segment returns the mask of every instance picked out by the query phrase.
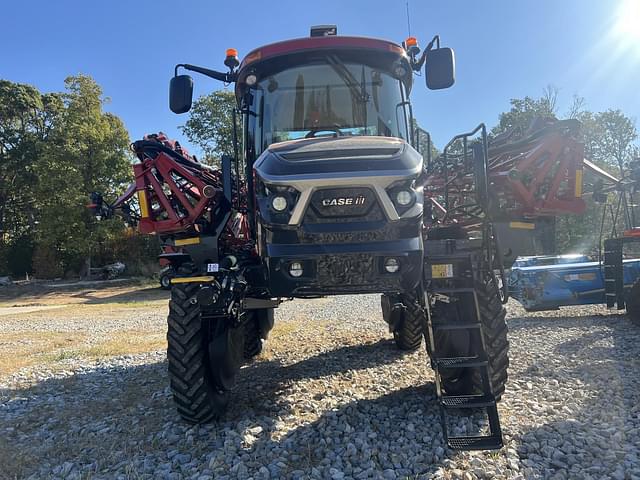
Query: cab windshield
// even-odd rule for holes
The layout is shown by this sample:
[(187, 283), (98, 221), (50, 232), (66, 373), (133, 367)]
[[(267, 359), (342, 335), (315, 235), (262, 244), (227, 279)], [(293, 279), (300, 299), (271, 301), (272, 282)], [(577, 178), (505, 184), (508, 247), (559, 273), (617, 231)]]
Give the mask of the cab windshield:
[(272, 74), (261, 79), (252, 91), (251, 112), (249, 116), (249, 138), (257, 156), (271, 144), (288, 140), (326, 136), (381, 136), (402, 138), (408, 140), (408, 103), (402, 82), (386, 72), (363, 64), (342, 62), (337, 56), (326, 56), (326, 63), (317, 63), (299, 66)]

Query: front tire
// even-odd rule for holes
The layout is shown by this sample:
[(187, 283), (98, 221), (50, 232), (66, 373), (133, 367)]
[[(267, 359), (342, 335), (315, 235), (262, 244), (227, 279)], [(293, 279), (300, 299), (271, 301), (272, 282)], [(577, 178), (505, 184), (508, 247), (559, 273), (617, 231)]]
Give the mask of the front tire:
[(159, 280), (160, 285), (160, 289), (161, 288), (165, 290), (170, 290), (171, 288), (171, 275), (168, 273), (162, 273)]
[[(382, 295), (381, 300), (383, 318), (390, 326), (397, 348), (404, 351), (414, 351), (419, 348), (426, 330), (426, 317), (423, 309), (416, 299), (415, 295), (404, 294), (400, 295)], [(400, 317), (395, 324), (391, 324), (392, 310), (394, 305), (399, 303), (402, 304), (402, 312)]]
[(634, 283), (629, 292), (628, 296), (626, 300), (626, 311), (631, 321), (635, 324), (640, 326), (640, 277)]
[(264, 309), (249, 310), (246, 314), (246, 319), (244, 323), (245, 340), (244, 351), (244, 358), (249, 360), (257, 356), (262, 352), (264, 341), (266, 341), (270, 332), (274, 325), (274, 308), (262, 308)]
[(241, 361), (244, 344), (243, 330), (239, 328), (229, 328), (228, 318), (206, 318), (194, 298), (200, 286), (192, 284), (177, 284), (172, 286), (168, 320), (168, 348), (167, 352), (170, 386), (178, 412), (183, 419), (190, 423), (202, 423), (218, 418), (225, 412), (228, 402), (228, 392), (233, 386)]

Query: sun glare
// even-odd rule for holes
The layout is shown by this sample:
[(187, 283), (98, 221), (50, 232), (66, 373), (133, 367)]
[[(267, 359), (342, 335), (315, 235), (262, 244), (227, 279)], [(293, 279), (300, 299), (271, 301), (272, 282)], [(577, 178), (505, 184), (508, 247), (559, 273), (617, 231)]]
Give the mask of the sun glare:
[(620, 36), (622, 41), (629, 42), (633, 42), (634, 46), (640, 47), (640, 0), (623, 0), (617, 12), (615, 26), (616, 33)]

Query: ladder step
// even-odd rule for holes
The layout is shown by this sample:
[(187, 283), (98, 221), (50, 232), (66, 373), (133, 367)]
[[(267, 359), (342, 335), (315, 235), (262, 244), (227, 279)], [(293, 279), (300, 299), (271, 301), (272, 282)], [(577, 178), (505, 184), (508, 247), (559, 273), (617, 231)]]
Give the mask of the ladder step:
[(495, 404), (495, 400), (494, 395), (486, 394), (484, 395), (472, 395), (450, 396), (443, 396), (440, 400), (441, 404), (446, 408), (456, 409), (479, 408), (494, 406)]
[(434, 330), (453, 330), (474, 329), (478, 329), (482, 327), (482, 324), (478, 322), (472, 323), (451, 323), (447, 324), (443, 323), (434, 323), (433, 326)]
[(456, 450), (496, 450), (503, 447), (502, 436), (472, 436), (470, 437), (448, 437), (447, 442), (449, 448)]
[(474, 254), (467, 254), (451, 253), (453, 254), (435, 255), (425, 255), (425, 261), (429, 263), (433, 261), (438, 261), (438, 262), (442, 261), (457, 260), (471, 260), (471, 256)]
[(473, 357), (460, 357), (438, 358), (434, 360), (438, 368), (443, 368), (447, 369), (452, 368), (463, 368), (484, 367), (488, 365), (487, 359), (482, 357), (475, 356)]
[(475, 292), (475, 288), (437, 288), (430, 291), (434, 292), (432, 293), (449, 294), (455, 294), (462, 293), (471, 294)]

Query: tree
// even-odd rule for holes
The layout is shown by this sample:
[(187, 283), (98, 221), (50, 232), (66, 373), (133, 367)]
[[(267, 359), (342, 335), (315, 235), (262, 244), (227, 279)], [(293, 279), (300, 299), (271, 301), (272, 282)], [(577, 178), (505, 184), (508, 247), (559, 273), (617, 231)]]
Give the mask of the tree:
[(202, 148), (208, 163), (216, 163), (222, 155), (234, 156), (233, 135), (233, 112), (236, 107), (235, 93), (225, 90), (220, 90), (200, 97), (194, 103), (189, 115), (189, 119), (181, 129), (190, 141)]
[(94, 222), (85, 206), (90, 192), (97, 191), (103, 192), (107, 197), (116, 195), (130, 180), (131, 176), (128, 149), (129, 141), (128, 134), (121, 121), (113, 115), (102, 110), (106, 101), (98, 84), (89, 76), (68, 77), (65, 81), (67, 90), (62, 96), (64, 110), (54, 131), (46, 143), (44, 153), (38, 161), (39, 177), (37, 196), (40, 200), (40, 218), (37, 230), (37, 241), (42, 248), (49, 248), (55, 252), (60, 260), (64, 270), (80, 271), (85, 259), (105, 237), (121, 232), (122, 227), (114, 223), (103, 223), (94, 227)]
[(636, 129), (635, 122), (630, 118), (626, 116), (619, 110), (610, 110), (596, 114), (594, 120), (599, 130), (599, 134), (594, 140), (593, 154), (595, 159), (603, 163), (617, 166), (621, 173), (637, 153), (637, 148), (633, 143), (638, 137), (638, 133)]
[(37, 200), (36, 191), (38, 176), (38, 160), (54, 125), (60, 115), (62, 108), (62, 102), (58, 94), (42, 94), (32, 86), (0, 80), (0, 257), (0, 269), (20, 275), (29, 270), (34, 241), (33, 230), (37, 222), (39, 204)]
[(548, 86), (543, 91), (543, 95), (537, 99), (527, 96), (523, 99), (510, 99), (511, 109), (507, 112), (499, 114), (499, 123), (490, 132), (494, 136), (514, 129), (517, 135), (522, 135), (529, 127), (534, 119), (538, 117), (549, 117), (556, 118), (558, 89), (552, 86)]
[[(41, 93), (32, 86), (0, 80), (0, 250), (5, 258), (0, 264), (0, 269), (18, 275), (32, 270), (31, 259), (35, 255), (37, 269), (50, 275), (56, 275), (69, 271), (78, 271), (88, 253), (93, 251), (103, 236), (122, 235), (122, 225), (105, 223), (96, 227), (85, 206), (90, 192), (98, 190), (114, 196), (130, 178), (130, 159), (128, 153), (128, 135), (121, 121), (113, 115), (103, 111), (105, 99), (100, 88), (94, 80), (86, 76), (68, 77), (64, 93)], [(92, 234), (98, 228), (100, 233)]]

